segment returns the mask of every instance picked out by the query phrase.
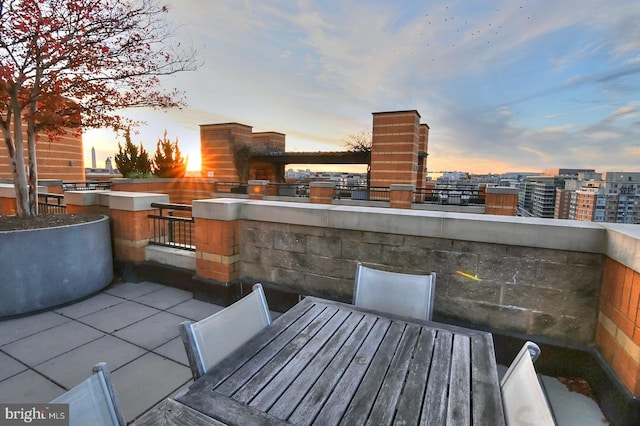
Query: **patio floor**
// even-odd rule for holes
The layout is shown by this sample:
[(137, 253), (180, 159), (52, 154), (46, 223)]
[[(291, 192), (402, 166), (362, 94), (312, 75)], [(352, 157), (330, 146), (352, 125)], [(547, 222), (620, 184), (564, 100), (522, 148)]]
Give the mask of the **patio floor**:
[[(149, 282), (117, 284), (86, 300), (58, 309), (26, 317), (0, 322), (0, 402), (9, 403), (48, 402), (91, 375), (92, 366), (103, 360), (110, 368), (115, 389), (121, 403), (125, 418), (128, 422), (134, 420), (159, 402), (191, 383), (191, 375), (183, 345), (179, 337), (178, 324), (186, 319), (197, 321), (218, 311), (223, 307), (193, 299), (193, 293)], [(566, 388), (555, 379), (542, 376), (559, 424), (603, 425), (606, 421), (595, 402)]]
[(191, 374), (183, 345), (179, 335), (178, 324), (186, 319), (196, 321), (217, 312), (223, 307), (193, 299), (193, 293), (149, 282), (117, 284), (90, 298), (75, 304), (36, 315), (0, 322), (0, 401), (21, 403), (30, 402), (48, 402), (91, 375), (93, 365), (101, 361), (106, 362), (111, 371), (114, 386), (121, 403), (126, 421), (131, 421), (191, 381)]

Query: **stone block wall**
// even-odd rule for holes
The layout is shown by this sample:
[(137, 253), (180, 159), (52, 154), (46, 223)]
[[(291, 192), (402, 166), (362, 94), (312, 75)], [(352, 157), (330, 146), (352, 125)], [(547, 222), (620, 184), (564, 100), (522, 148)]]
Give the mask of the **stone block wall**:
[(419, 274), (435, 271), (437, 275), (434, 318), (450, 319), (499, 330), (545, 337), (589, 345), (594, 339), (603, 256), (599, 254), (466, 241), (450, 239), (391, 234), (384, 232), (368, 232), (297, 225), (267, 223), (256, 221), (243, 221), (241, 227), (242, 276), (261, 281), (277, 284), (297, 292), (351, 302), (356, 265), (360, 261), (370, 266), (393, 271)]

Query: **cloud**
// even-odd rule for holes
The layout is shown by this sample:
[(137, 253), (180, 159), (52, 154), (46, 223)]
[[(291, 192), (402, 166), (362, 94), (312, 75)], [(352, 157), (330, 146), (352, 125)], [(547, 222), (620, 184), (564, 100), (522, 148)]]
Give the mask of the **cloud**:
[(563, 124), (565, 125), (551, 127), (545, 128), (541, 131), (548, 133), (562, 133), (574, 127), (572, 124)]
[(624, 116), (635, 115), (635, 114), (638, 110), (637, 106), (638, 102), (634, 102), (632, 103), (624, 106), (617, 109), (610, 114), (612, 118)]

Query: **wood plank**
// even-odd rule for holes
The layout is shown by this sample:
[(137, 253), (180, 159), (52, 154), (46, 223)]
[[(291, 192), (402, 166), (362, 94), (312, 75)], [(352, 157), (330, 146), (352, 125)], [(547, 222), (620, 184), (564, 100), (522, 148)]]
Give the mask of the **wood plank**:
[(178, 398), (178, 401), (208, 416), (215, 420), (227, 425), (236, 425), (240, 426), (251, 425), (288, 425), (290, 424), (274, 417), (269, 414), (233, 400), (233, 399), (214, 391), (207, 392), (188, 393)]
[(456, 333), (453, 338), (453, 349), (451, 359), (451, 368), (447, 416), (447, 425), (455, 426), (460, 425), (469, 425), (471, 420), (470, 415), (471, 380), (470, 373), (471, 356), (470, 349), (470, 338)]
[[(274, 356), (283, 347), (293, 339), (310, 323), (327, 308), (323, 306), (314, 304), (304, 303), (301, 310), (297, 308), (297, 312), (303, 311), (300, 316), (288, 315), (288, 321), (276, 321), (264, 329), (257, 335), (235, 351), (190, 386), (190, 391), (197, 392), (204, 389), (216, 388), (233, 375), (248, 378), (253, 374), (247, 373), (247, 369), (256, 370), (256, 365), (246, 366), (248, 361), (265, 363)], [(236, 383), (236, 388), (240, 386), (245, 382)], [(296, 305), (294, 309), (300, 306)]]
[(193, 409), (168, 397), (159, 404), (132, 423), (133, 426), (200, 426), (205, 425), (220, 426), (224, 426), (225, 424), (209, 417)]
[(350, 313), (345, 311), (337, 311), (335, 315), (314, 335), (310, 336), (308, 341), (304, 345), (289, 352), (286, 347), (257, 374), (232, 396), (236, 401), (247, 403), (256, 408), (267, 412), (278, 398), (291, 384), (300, 373), (327, 343), (332, 336), (343, 326), (352, 330), (355, 324), (348, 326), (343, 325)]
[(310, 322), (306, 324), (294, 335), (288, 341), (270, 345), (250, 359), (239, 369), (216, 388), (220, 393), (236, 398), (235, 393), (249, 386), (253, 386), (256, 394), (262, 386), (268, 382), (268, 378), (276, 375), (286, 364), (290, 359), (294, 357), (315, 334), (320, 331), (323, 327), (339, 311), (322, 307), (323, 311)]
[(475, 424), (489, 424), (501, 426), (505, 424), (505, 420), (495, 358), (495, 354), (492, 337), (489, 333), (471, 337), (471, 374), (472, 396), (472, 422)]
[(382, 385), (373, 405), (371, 412), (368, 417), (367, 424), (372, 425), (391, 425), (395, 415), (398, 402), (406, 379), (409, 373), (409, 367), (415, 351), (421, 327), (416, 325), (409, 324), (405, 329), (397, 349), (392, 359), (386, 374), (382, 380)]
[[(294, 424), (310, 424), (317, 418), (329, 425), (329, 421), (326, 416), (320, 417), (319, 414), (324, 406), (332, 406), (334, 422), (336, 425), (348, 401), (345, 401), (342, 407), (335, 407), (336, 401), (329, 401), (332, 395), (351, 395), (357, 386), (357, 382), (343, 382), (339, 387), (338, 384), (353, 361), (356, 360), (356, 366), (351, 368), (361, 369), (363, 375), (367, 365), (363, 361), (369, 358), (383, 339), (391, 322), (368, 315), (361, 322), (362, 327), (358, 327), (356, 331), (331, 362), (323, 374), (304, 397), (290, 416), (288, 420)], [(339, 398), (335, 397), (338, 403), (344, 402)], [(358, 379), (351, 373), (352, 380)], [(349, 390), (349, 386), (353, 386), (353, 390)], [(324, 414), (327, 415), (329, 408)]]
[[(348, 406), (339, 424), (348, 425), (363, 424), (371, 410), (377, 394), (382, 384), (382, 380), (388, 369), (391, 361), (400, 342), (406, 326), (405, 322), (393, 321), (385, 337), (375, 353), (365, 374)], [(351, 380), (347, 374), (342, 380)], [(348, 395), (343, 395), (342, 398), (346, 399)]]
[(420, 425), (441, 425), (445, 423), (447, 408), (447, 392), (445, 391), (448, 387), (450, 372), (450, 361), (453, 336), (450, 332), (438, 331), (436, 335), (431, 370), (428, 381), (426, 393), (422, 409)]
[[(316, 384), (324, 378), (333, 378), (342, 372), (336, 365), (349, 354), (354, 354), (375, 322), (375, 318), (371, 316), (364, 316), (356, 312), (351, 312), (348, 321), (355, 323), (355, 328), (347, 327), (341, 327), (331, 339), (331, 344), (326, 346), (305, 368), (295, 379), (269, 411), (270, 414), (282, 419), (287, 419), (309, 392), (313, 391)], [(328, 385), (320, 385), (321, 389), (326, 389)], [(342, 363), (346, 369), (347, 362)]]
[[(359, 349), (354, 358), (352, 358), (319, 412), (314, 423), (323, 425), (338, 424), (365, 374), (374, 358), (379, 346), (387, 335), (392, 324), (386, 321), (380, 321), (375, 324), (373, 330), (367, 337)], [(289, 420), (296, 424), (292, 416)]]
[(417, 425), (420, 419), (421, 409), (425, 393), (427, 381), (430, 369), (436, 331), (430, 328), (422, 328), (417, 343), (414, 356), (412, 360), (402, 394), (398, 403), (396, 416), (394, 420), (394, 424), (403, 425)]

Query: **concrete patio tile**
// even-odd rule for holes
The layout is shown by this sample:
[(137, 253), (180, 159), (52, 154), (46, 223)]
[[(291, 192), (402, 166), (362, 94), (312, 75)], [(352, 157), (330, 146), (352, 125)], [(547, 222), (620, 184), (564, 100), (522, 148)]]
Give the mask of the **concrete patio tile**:
[(113, 335), (149, 350), (153, 349), (168, 342), (179, 335), (179, 324), (186, 319), (166, 312), (160, 312), (132, 325), (118, 331)]
[(112, 333), (128, 326), (159, 312), (159, 310), (126, 300), (125, 302), (79, 318), (78, 321), (96, 328), (108, 333)]
[(166, 310), (167, 311), (186, 318), (195, 322), (205, 318), (223, 309), (223, 307), (218, 305), (212, 304), (194, 299), (190, 299)]
[(166, 287), (162, 289), (133, 299), (133, 301), (157, 308), (158, 309), (165, 310), (180, 303), (193, 298), (193, 294), (194, 293), (170, 287)]
[(4, 380), (27, 369), (25, 365), (19, 362), (7, 355), (0, 351), (0, 381)]
[(124, 302), (124, 299), (103, 293), (101, 293), (90, 298), (80, 302), (54, 310), (55, 312), (64, 316), (75, 319)]
[(37, 333), (44, 330), (55, 327), (71, 320), (53, 312), (45, 312), (43, 313), (15, 319), (0, 321), (0, 346)]
[(4, 403), (47, 403), (55, 398), (65, 392), (65, 390), (32, 370), (27, 370), (6, 380), (0, 382), (0, 401)]
[(104, 293), (110, 294), (114, 296), (125, 298), (130, 300), (155, 291), (165, 288), (166, 287), (159, 284), (148, 282), (133, 283), (129, 282), (127, 283), (117, 284), (112, 287), (105, 290)]
[(104, 336), (104, 333), (82, 324), (75, 321), (71, 321), (60, 325), (51, 329), (43, 331), (20, 340), (3, 346), (2, 350), (24, 363), (30, 366), (34, 366), (78, 347), (92, 341)]
[(191, 379), (190, 369), (175, 362), (152, 353), (149, 353), (112, 372), (111, 375), (115, 390), (121, 403), (126, 421), (131, 421), (148, 410), (161, 400), (172, 394)]
[(153, 350), (153, 352), (177, 362), (184, 365), (188, 367), (189, 363), (181, 337), (177, 337), (160, 346)]
[(145, 354), (145, 350), (115, 337), (109, 335), (105, 336), (57, 357), (35, 366), (34, 369), (52, 380), (68, 389), (72, 388), (87, 378), (91, 375), (93, 366), (99, 362), (106, 362), (110, 370), (114, 370)]

